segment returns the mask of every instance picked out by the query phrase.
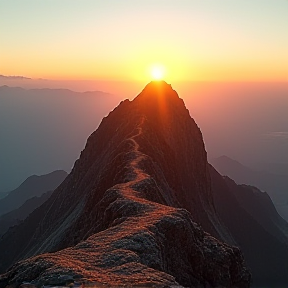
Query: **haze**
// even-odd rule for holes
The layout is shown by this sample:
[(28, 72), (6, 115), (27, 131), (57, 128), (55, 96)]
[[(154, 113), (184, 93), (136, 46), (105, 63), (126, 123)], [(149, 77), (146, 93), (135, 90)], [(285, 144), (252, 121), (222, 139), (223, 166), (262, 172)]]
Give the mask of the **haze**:
[[(105, 116), (124, 98), (134, 98), (144, 87), (136, 83), (130, 86), (126, 83), (118, 86), (120, 96), (101, 92), (77, 93), (67, 90), (40, 89), (28, 90), (4, 87), (0, 88), (0, 119), (1, 149), (0, 153), (1, 165), (1, 191), (9, 190), (16, 187), (27, 177), (33, 174), (42, 174), (58, 169), (70, 170), (84, 147), (87, 138), (97, 127), (101, 120)], [(288, 87), (286, 83), (207, 83), (172, 83), (172, 86), (184, 100), (189, 111), (202, 131), (209, 157), (215, 157), (226, 155), (245, 164), (266, 163), (288, 163), (287, 149), (288, 145)], [(122, 96), (126, 93), (127, 97)]]

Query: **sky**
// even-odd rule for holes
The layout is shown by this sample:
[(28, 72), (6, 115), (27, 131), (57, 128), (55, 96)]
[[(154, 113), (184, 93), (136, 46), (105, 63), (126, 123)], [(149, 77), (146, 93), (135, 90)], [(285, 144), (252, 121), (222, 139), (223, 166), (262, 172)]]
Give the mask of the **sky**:
[(80, 79), (118, 81), (148, 81), (151, 77), (151, 67), (158, 63), (165, 67), (165, 78), (168, 82), (181, 81), (288, 81), (288, 0), (282, 0), (120, 0), (107, 0), (103, 1), (89, 0), (49, 0), (45, 1), (33, 0), (0, 0), (0, 75), (21, 75), (33, 78), (58, 79)]

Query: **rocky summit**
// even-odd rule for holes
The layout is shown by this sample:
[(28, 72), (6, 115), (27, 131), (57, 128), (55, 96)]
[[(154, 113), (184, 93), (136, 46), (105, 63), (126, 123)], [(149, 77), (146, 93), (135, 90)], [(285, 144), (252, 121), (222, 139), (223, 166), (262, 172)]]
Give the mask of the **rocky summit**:
[(76, 162), (71, 173), (46, 202), (38, 208), (20, 225), (12, 228), (0, 240), (0, 254), (2, 275), (0, 279), (0, 287), (12, 286), (16, 287), (25, 282), (38, 286), (45, 285), (63, 285), (68, 282), (91, 283), (99, 285), (123, 287), (250, 287), (250, 274), (246, 268), (240, 249), (222, 242), (234, 243), (232, 237), (216, 214), (211, 189), (209, 169), (201, 132), (175, 91), (165, 81), (156, 81), (148, 84), (144, 89), (133, 101), (125, 100), (106, 117), (102, 121), (98, 129), (89, 137), (85, 148)]

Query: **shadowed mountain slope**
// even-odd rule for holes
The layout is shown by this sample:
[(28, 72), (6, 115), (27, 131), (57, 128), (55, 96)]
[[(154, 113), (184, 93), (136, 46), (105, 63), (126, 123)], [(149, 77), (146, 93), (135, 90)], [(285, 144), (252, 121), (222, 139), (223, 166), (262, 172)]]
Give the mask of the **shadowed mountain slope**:
[(200, 223), (205, 230), (218, 237), (233, 242), (232, 238), (216, 214), (214, 207), (207, 160), (201, 133), (185, 106), (172, 87), (164, 82), (152, 82), (132, 101), (124, 101), (102, 121), (99, 127), (89, 138), (85, 148), (76, 162), (71, 173), (46, 202), (32, 213), (24, 222), (4, 235), (0, 243), (1, 270), (3, 271), (18, 260), (33, 257), (14, 264), (0, 279), (0, 287), (13, 283), (19, 284), (23, 281), (29, 281), (38, 285), (49, 284), (58, 285), (62, 276), (93, 282), (115, 285), (153, 285), (158, 288), (167, 285), (180, 285), (192, 287), (222, 286), (227, 287), (249, 287), (250, 275), (245, 266), (240, 250), (236, 247), (230, 246), (209, 235), (196, 222)]
[(211, 165), (210, 170), (212, 182), (212, 188), (214, 201), (217, 212), (221, 219), (228, 228), (241, 249), (243, 253), (248, 266), (251, 270), (254, 287), (275, 287), (279, 288), (286, 287), (288, 282), (288, 277), (287, 273), (288, 269), (288, 237), (288, 223), (280, 217), (267, 193), (263, 193), (258, 189), (252, 186), (242, 185), (238, 185), (230, 178), (221, 176)]

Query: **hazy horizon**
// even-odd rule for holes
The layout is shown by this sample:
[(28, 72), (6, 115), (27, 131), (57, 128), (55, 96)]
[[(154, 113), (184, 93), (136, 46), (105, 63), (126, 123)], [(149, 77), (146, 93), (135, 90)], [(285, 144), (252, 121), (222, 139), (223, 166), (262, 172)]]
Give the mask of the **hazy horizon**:
[[(29, 80), (29, 85), (22, 85), (26, 90), (11, 90), (9, 96), (0, 91), (0, 117), (1, 121), (0, 130), (2, 136), (0, 157), (1, 161), (1, 190), (10, 190), (16, 187), (29, 176), (33, 174), (44, 174), (60, 168), (69, 172), (84, 146), (89, 135), (96, 129), (102, 118), (117, 106), (120, 101), (126, 98), (132, 99), (140, 93), (145, 86), (140, 83), (135, 82), (130, 85), (126, 81), (118, 84), (106, 82), (95, 91), (101, 91), (91, 94), (76, 92), (66, 93), (65, 90), (53, 90), (63, 88), (73, 90), (73, 85), (82, 85), (83, 90), (90, 90), (90, 84), (84, 87), (82, 80), (78, 84), (53, 82), (46, 82), (46, 87), (34, 80)], [(172, 87), (184, 101), (186, 106), (202, 132), (209, 158), (226, 155), (246, 165), (251, 165), (258, 162), (277, 163), (288, 163), (286, 150), (288, 146), (288, 120), (286, 116), (288, 109), (288, 85), (284, 83), (233, 83), (196, 82), (188, 84), (171, 83)], [(0, 85), (9, 83), (18, 86), (26, 80), (9, 80), (4, 83), (0, 79)], [(51, 90), (31, 90), (27, 88), (50, 88)], [(21, 177), (17, 176), (17, 169), (22, 170)], [(120, 93), (113, 96), (112, 91)], [(56, 83), (64, 86), (55, 86)], [(2, 185), (6, 182), (11, 184)], [(103, 91), (106, 86), (107, 91)]]

